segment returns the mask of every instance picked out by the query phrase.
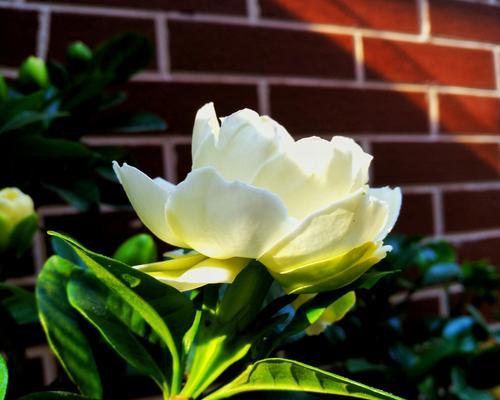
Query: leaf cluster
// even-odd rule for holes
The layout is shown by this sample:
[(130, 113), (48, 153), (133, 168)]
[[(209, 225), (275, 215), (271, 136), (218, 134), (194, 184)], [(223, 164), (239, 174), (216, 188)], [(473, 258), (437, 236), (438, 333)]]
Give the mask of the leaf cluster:
[[(113, 397), (113, 393), (107, 392), (102, 380), (103, 370), (88, 327), (136, 373), (149, 377), (163, 393), (164, 398), (206, 398), (212, 400), (228, 398), (241, 393), (260, 391), (309, 392), (369, 399), (398, 399), (398, 397), (337, 375), (291, 360), (267, 357), (284, 341), (314, 323), (325, 309), (351, 290), (372, 287), (385, 273), (368, 274), (349, 287), (318, 296), (295, 309), (289, 305), (297, 296), (286, 295), (272, 286), (272, 277), (259, 262), (250, 262), (231, 285), (210, 285), (188, 293), (182, 293), (133, 268), (130, 264), (155, 262), (157, 257), (154, 241), (149, 235), (138, 235), (125, 242), (111, 258), (90, 251), (74, 240), (61, 234), (52, 233), (55, 255), (48, 259), (38, 278), (36, 293), (39, 316), (51, 348), (82, 398), (97, 399)], [(22, 399), (39, 398), (81, 398), (52, 385), (51, 391), (29, 395)]]
[[(374, 267), (375, 271), (388, 271), (399, 269), (401, 273), (388, 276), (371, 290), (358, 293), (356, 307), (343, 320), (329, 328), (319, 342), (311, 343), (310, 338), (303, 338), (284, 349), (299, 360), (330, 365), (332, 370), (397, 393), (409, 398), (462, 400), (469, 399), (494, 399), (489, 391), (500, 384), (500, 378), (497, 367), (500, 361), (500, 331), (490, 323), (498, 319), (498, 300), (500, 280), (496, 267), (485, 261), (459, 261), (455, 250), (449, 243), (442, 241), (424, 241), (419, 238), (395, 236), (388, 241), (394, 249), (386, 259)], [(334, 362), (327, 357), (318, 358), (316, 353), (308, 350), (320, 346), (325, 349), (322, 354), (335, 354)], [(436, 296), (440, 299), (440, 310), (435, 310)], [(488, 313), (488, 324), (482, 312)]]
[(115, 110), (126, 98), (126, 93), (120, 89), (129, 78), (149, 64), (152, 54), (151, 44), (144, 37), (127, 33), (115, 37), (101, 44), (93, 51), (79, 41), (68, 47), (65, 63), (52, 60), (46, 62), (31, 56), (20, 67), (17, 79), (7, 81), (0, 76), (0, 187), (15, 186), (34, 197), (36, 204), (59, 198), (83, 211), (97, 206), (100, 201), (113, 202), (118, 200), (101, 188), (110, 187), (116, 179), (111, 170), (110, 161), (114, 159), (123, 160), (127, 154), (119, 148), (92, 148), (82, 141), (82, 135), (103, 132), (140, 132), (165, 129), (164, 120), (148, 112), (126, 113)]

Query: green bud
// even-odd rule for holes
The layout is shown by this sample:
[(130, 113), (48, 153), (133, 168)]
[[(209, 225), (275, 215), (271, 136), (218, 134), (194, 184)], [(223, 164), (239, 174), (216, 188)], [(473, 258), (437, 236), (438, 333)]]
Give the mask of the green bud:
[(91, 60), (93, 56), (92, 51), (87, 45), (80, 41), (78, 41), (73, 43), (68, 47), (66, 55), (68, 60), (73, 61), (87, 62)]
[(39, 88), (44, 88), (48, 86), (49, 82), (49, 78), (47, 68), (45, 63), (42, 59), (32, 56), (28, 57), (20, 67), (18, 78), (21, 84), (25, 86), (35, 86)]
[(5, 249), (8, 245), (10, 237), (12, 230), (12, 225), (10, 220), (8, 216), (4, 213), (0, 211), (0, 251)]
[(5, 80), (3, 76), (1, 74), (0, 77), (0, 102), (2, 102), (6, 100), (8, 95), (8, 88)]
[(18, 225), (19, 225), (28, 218), (34, 215), (34, 207), (32, 198), (16, 188), (5, 188), (0, 191), (0, 249), (4, 249), (10, 245), (11, 238)]

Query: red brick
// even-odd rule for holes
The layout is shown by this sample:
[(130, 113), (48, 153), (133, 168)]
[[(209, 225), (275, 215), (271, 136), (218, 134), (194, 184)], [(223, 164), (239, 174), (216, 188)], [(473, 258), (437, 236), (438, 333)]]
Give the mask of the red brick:
[(421, 323), (422, 318), (428, 318), (434, 316), (439, 316), (441, 313), (440, 299), (437, 294), (436, 296), (428, 297), (414, 300), (408, 303), (407, 316), (408, 320), (407, 322), (412, 325)]
[(492, 5), (480, 4), (475, 4), (467, 2), (458, 2), (455, 0), (431, 0), (430, 5), (430, 12), (432, 35), (441, 36), (497, 43), (500, 43), (500, 8)]
[(487, 50), (441, 46), (429, 44), (402, 42), (371, 38), (364, 38), (364, 54), (368, 79), (412, 83), (428, 83), (457, 86), (485, 88), (495, 88), (494, 56), (492, 52)]
[(485, 259), (498, 267), (500, 264), (500, 238), (491, 238), (487, 239), (465, 242), (459, 245), (458, 248), (461, 259), (472, 260), (476, 260)]
[(243, 26), (171, 21), (169, 25), (171, 57), (171, 67), (175, 71), (217, 72), (244, 74), (304, 76), (335, 78), (354, 78), (353, 44), (352, 36), (337, 35), (278, 29), (272, 29)]
[(204, 104), (213, 100), (218, 116), (225, 116), (245, 107), (256, 110), (258, 108), (256, 86), (250, 85), (212, 84), (192, 83), (150, 82), (131, 82), (124, 87), (128, 93), (129, 97), (121, 110), (147, 110), (158, 114), (166, 120), (168, 127), (167, 133), (180, 133), (191, 134), (196, 111)]
[(143, 145), (141, 146), (126, 147), (126, 149), (129, 153), (131, 158), (131, 163), (141, 169), (145, 173), (152, 177), (164, 177), (163, 149), (159, 146), (151, 145), (149, 146)]
[(191, 145), (182, 144), (175, 146), (175, 149), (177, 157), (176, 163), (177, 177), (179, 182), (185, 179), (186, 175), (191, 171), (192, 162), (191, 151)]
[(430, 194), (404, 194), (402, 207), (394, 232), (410, 235), (432, 235), (434, 232), (433, 211), (432, 198)]
[[(143, 232), (147, 232), (147, 229), (142, 227), (138, 224), (133, 223), (138, 220), (134, 211), (121, 211), (110, 213), (100, 213), (67, 215), (46, 217), (44, 227), (47, 230), (52, 230), (68, 234), (76, 239), (88, 248), (106, 255), (111, 256), (118, 246), (129, 237), (137, 233)], [(50, 246), (48, 236), (46, 245)]]
[(0, 65), (7, 66), (13, 66), (17, 67), (25, 58), (36, 53), (36, 47), (38, 24), (37, 12), (27, 11), (23, 11), (8, 9), (0, 9)]
[[(132, 32), (140, 34), (148, 38), (154, 47), (155, 41), (155, 30), (153, 21), (146, 19), (135, 19), (103, 16), (54, 13), (51, 18), (51, 23), (49, 56), (59, 59), (65, 58), (66, 50), (68, 45), (75, 41), (82, 41), (91, 47), (93, 47), (117, 34), (127, 32)], [(153, 56), (151, 64), (151, 69), (156, 69), (157, 65), (156, 61)]]
[(317, 0), (313, 1), (293, 0), (260, 0), (261, 16), (269, 18), (300, 21), (312, 23), (333, 24), (393, 31), (410, 32), (418, 32), (419, 28), (416, 2), (412, 0)]
[(372, 143), (372, 151), (374, 155), (373, 168), (374, 180), (377, 185), (388, 184), (416, 184), (494, 180), (498, 179), (500, 175), (499, 162), (499, 149), (497, 144), (491, 143), (419, 143), (415, 142), (385, 143)]
[(153, 10), (176, 11), (187, 13), (212, 13), (219, 14), (242, 15), (246, 14), (246, 5), (245, 0), (219, 0), (215, 1), (211, 0), (150, 0), (146, 1), (136, 0), (107, 0), (104, 2), (100, 0), (27, 0), (31, 1), (61, 4), (101, 6)]
[(441, 94), (439, 98), (440, 130), (445, 133), (465, 133), (500, 134), (500, 98), (471, 96), (447, 94)]
[(295, 134), (344, 133), (396, 133), (400, 132), (411, 133), (420, 133), (428, 131), (428, 119), (426, 114), (427, 102), (424, 94), (376, 90), (301, 87), (297, 86), (271, 86), (271, 108), (273, 117)]
[(477, 230), (492, 228), (500, 228), (500, 190), (486, 190), (484, 191), (459, 191), (447, 192), (444, 194), (445, 226), (447, 232), (451, 232)]

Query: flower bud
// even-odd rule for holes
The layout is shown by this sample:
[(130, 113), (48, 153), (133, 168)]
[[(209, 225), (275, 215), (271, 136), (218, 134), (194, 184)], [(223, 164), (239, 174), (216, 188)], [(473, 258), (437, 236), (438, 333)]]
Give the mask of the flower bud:
[(67, 56), (68, 60), (73, 61), (83, 62), (85, 63), (91, 60), (93, 56), (91, 49), (87, 45), (80, 41), (78, 41), (73, 43), (68, 47), (67, 52)]
[(27, 87), (31, 87), (44, 88), (48, 86), (49, 80), (47, 68), (45, 63), (42, 59), (32, 56), (28, 57), (21, 66), (19, 72), (19, 80), (22, 85)]
[(0, 249), (4, 249), (8, 245), (12, 233), (18, 224), (34, 213), (34, 206), (32, 198), (16, 188), (8, 187), (0, 190)]

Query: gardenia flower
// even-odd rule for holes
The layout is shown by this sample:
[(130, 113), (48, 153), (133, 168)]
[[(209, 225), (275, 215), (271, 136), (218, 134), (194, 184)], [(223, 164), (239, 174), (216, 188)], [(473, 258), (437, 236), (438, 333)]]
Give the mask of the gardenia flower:
[(11, 234), (15, 228), (22, 220), (34, 213), (34, 206), (32, 198), (25, 194), (17, 188), (11, 187), (0, 189), (0, 249), (3, 249), (8, 243)]
[(269, 117), (244, 109), (218, 121), (213, 104), (209, 102), (198, 111), (195, 119), (192, 142), (192, 170), (183, 182), (175, 185), (160, 178), (151, 179), (133, 166), (114, 164), (115, 171), (137, 213), (145, 225), (160, 239), (174, 246), (193, 249), (191, 253), (162, 262), (136, 267), (181, 290), (188, 290), (208, 283), (231, 282), (251, 258), (260, 261), (288, 293), (315, 293), (345, 286), (356, 279), (385, 256), (391, 246), (384, 246), (382, 241), (395, 224), (401, 205), (400, 189), (381, 188), (373, 189), (367, 185), (369, 164), (372, 158), (351, 139), (335, 135), (330, 141), (317, 137), (309, 137), (295, 141), (285, 128)]

